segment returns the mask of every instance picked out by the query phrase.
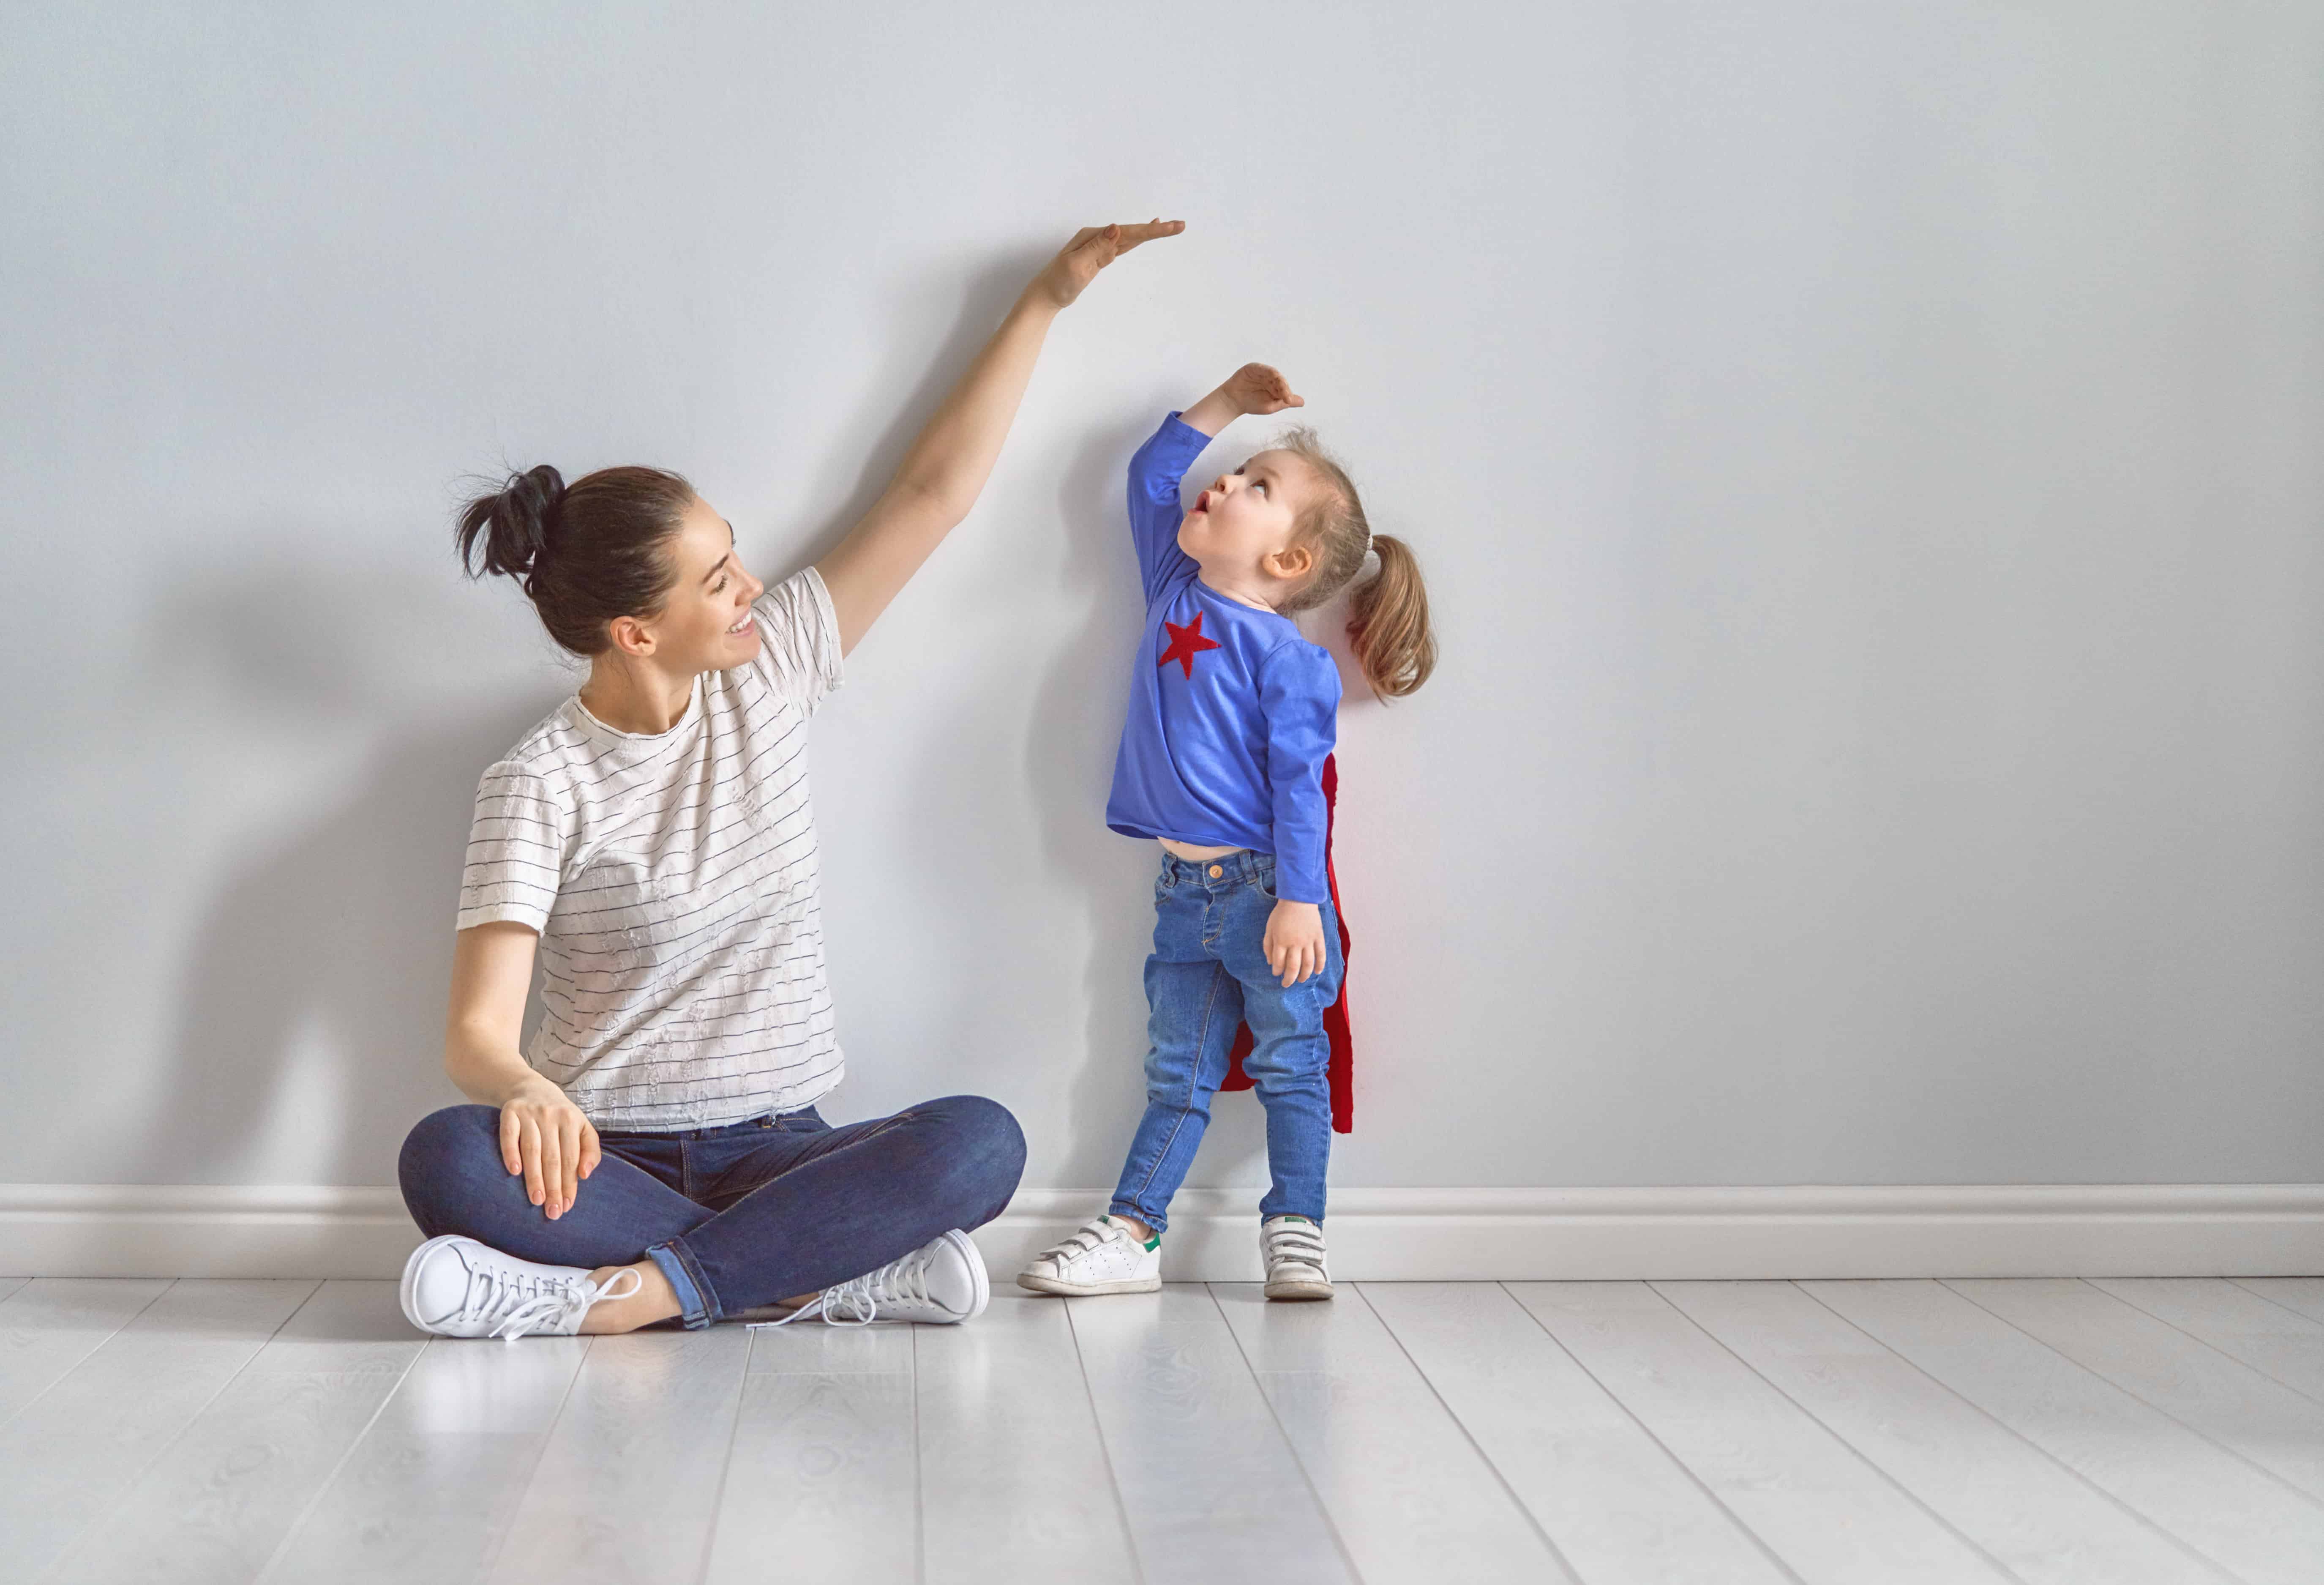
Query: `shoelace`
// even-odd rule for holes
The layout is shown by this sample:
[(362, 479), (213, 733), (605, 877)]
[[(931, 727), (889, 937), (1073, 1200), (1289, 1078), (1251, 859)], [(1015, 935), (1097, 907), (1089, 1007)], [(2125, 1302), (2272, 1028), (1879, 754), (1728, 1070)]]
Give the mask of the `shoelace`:
[(1093, 1251), (1115, 1239), (1128, 1240), (1129, 1234), (1101, 1217), (1086, 1223), (1069, 1237), (1036, 1257), (1037, 1262), (1055, 1258), (1061, 1268), (1076, 1256)]
[(849, 1282), (830, 1287), (788, 1315), (775, 1321), (749, 1323), (749, 1330), (776, 1329), (804, 1318), (819, 1315), (827, 1325), (866, 1326), (877, 1317), (881, 1303), (932, 1303), (925, 1277), (932, 1255), (922, 1249)]
[[(472, 1268), (459, 1318), (466, 1320), (489, 1319), (498, 1312), (500, 1318), (488, 1335), (511, 1342), (549, 1322), (574, 1322), (600, 1299), (619, 1299), (635, 1294), (643, 1282), (634, 1270), (625, 1270), (602, 1289), (586, 1278), (561, 1278), (484, 1268)], [(631, 1287), (620, 1288), (621, 1276), (631, 1278)]]
[(1266, 1235), (1267, 1263), (1270, 1267), (1281, 1260), (1311, 1265), (1320, 1272), (1325, 1267), (1325, 1248), (1319, 1230), (1302, 1223), (1291, 1223), (1268, 1230)]

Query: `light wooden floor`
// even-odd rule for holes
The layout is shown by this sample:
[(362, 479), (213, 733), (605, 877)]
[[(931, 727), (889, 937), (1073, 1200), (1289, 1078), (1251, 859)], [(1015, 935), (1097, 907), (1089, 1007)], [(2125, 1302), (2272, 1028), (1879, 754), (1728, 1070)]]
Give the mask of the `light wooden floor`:
[(1771, 1581), (2299, 1582), (2324, 1581), (2324, 1278), (2255, 1280), (1347, 1284), (1331, 1305), (1268, 1305), (1245, 1284), (1176, 1285), (1157, 1295), (1065, 1302), (1004, 1293), (970, 1327), (658, 1332), (618, 1339), (427, 1343), (401, 1323), (392, 1283), (0, 1280), (0, 1576), (23, 1581), (733, 1580), (1187, 1582)]

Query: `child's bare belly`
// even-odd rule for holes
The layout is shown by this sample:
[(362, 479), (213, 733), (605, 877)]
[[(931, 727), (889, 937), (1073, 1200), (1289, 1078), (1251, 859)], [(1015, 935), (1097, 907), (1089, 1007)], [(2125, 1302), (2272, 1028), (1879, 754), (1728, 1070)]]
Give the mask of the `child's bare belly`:
[(1217, 858), (1243, 850), (1240, 847), (1231, 846), (1215, 847), (1189, 844), (1168, 839), (1158, 839), (1161, 846), (1169, 853), (1185, 861), (1197, 862)]

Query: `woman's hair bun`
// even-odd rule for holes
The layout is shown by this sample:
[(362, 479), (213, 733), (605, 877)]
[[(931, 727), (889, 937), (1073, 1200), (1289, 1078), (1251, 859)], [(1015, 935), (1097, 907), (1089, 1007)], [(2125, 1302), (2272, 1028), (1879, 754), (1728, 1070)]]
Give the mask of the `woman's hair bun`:
[[(511, 476), (501, 490), (471, 499), (458, 518), (457, 537), (462, 561), (472, 577), (484, 573), (504, 574), (525, 580), (528, 590), (540, 557), (555, 530), (565, 491), (564, 481), (556, 468), (545, 464)], [(477, 563), (481, 541), (481, 568)]]

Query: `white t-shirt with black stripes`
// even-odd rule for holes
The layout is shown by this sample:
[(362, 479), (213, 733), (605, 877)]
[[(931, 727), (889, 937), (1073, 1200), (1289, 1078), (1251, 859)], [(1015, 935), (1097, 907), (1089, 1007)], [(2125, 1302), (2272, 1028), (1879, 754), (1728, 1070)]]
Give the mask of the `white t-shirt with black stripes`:
[(700, 676), (684, 718), (663, 734), (626, 734), (598, 721), (574, 696), (529, 733), (481, 778), (459, 902), (456, 928), (514, 920), (539, 931), (545, 1015), (525, 1057), (601, 1127), (658, 1130), (715, 1126), (812, 1104), (843, 1077), (822, 942), (817, 855), (804, 755), (807, 718), (843, 677), (838, 621), (821, 578), (812, 567), (766, 590), (752, 608), (763, 644), (752, 663)]

